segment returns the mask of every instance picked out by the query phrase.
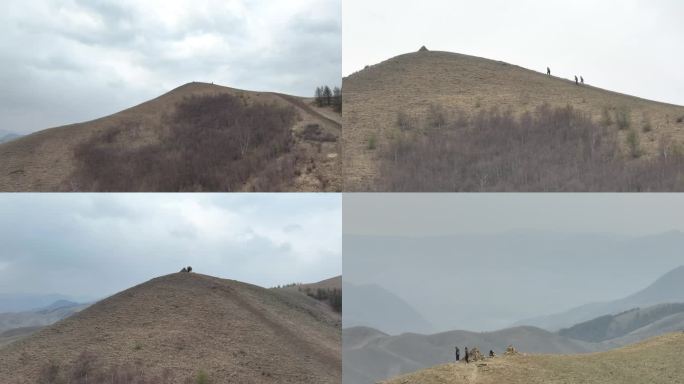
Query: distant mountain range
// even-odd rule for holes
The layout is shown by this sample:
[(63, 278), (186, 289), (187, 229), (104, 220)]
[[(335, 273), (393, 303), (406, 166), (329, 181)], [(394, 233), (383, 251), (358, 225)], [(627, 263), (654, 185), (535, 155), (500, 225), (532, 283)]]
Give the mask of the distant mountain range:
[[(533, 326), (517, 326), (492, 332), (473, 332), (458, 330), (429, 335), (414, 333), (391, 335), (369, 327), (346, 327), (343, 331), (343, 384), (366, 384), (455, 360), (454, 346), (460, 346), (463, 354), (464, 347), (477, 347), (486, 354), (490, 349), (500, 355), (509, 344), (522, 352), (548, 354), (570, 354), (605, 351), (667, 333), (684, 330), (684, 296), (684, 267), (679, 267), (667, 273), (643, 290), (620, 300), (580, 307), (592, 310), (579, 312), (585, 317), (588, 313), (600, 313), (596, 317), (568, 326), (556, 333)], [(576, 319), (580, 317), (569, 310), (566, 315)]]
[(0, 143), (4, 143), (22, 137), (22, 135), (10, 132), (0, 132)]
[(18, 293), (0, 293), (0, 313), (30, 311), (38, 309), (42, 309), (63, 301), (78, 301), (67, 296), (59, 294), (40, 294)]
[(343, 282), (344, 301), (343, 320), (344, 327), (365, 326), (375, 328), (390, 334), (395, 334), (407, 331), (426, 333), (434, 330), (433, 326), (412, 307), (398, 296), (375, 284), (363, 285), (356, 285)]
[(513, 325), (531, 325), (552, 331), (556, 331), (562, 328), (567, 328), (579, 323), (601, 316), (615, 314), (639, 307), (643, 308), (661, 303), (677, 303), (684, 302), (684, 266), (675, 269), (664, 275), (648, 287), (624, 298), (612, 301), (587, 304), (556, 314), (518, 321)]
[(66, 300), (59, 300), (42, 308), (19, 312), (14, 312), (0, 313), (0, 347), (27, 336), (43, 328), (75, 314), (88, 307), (91, 304), (86, 304), (78, 303)]

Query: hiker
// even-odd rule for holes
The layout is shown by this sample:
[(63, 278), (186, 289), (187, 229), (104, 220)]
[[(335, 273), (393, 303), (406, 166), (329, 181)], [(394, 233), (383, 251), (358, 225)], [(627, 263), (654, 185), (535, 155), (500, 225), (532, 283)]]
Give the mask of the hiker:
[(455, 354), (456, 362), (460, 361), (460, 350), (457, 345), (455, 348)]
[(495, 354), (492, 349), (491, 351), (490, 349), (489, 353), (489, 357), (491, 358), (495, 357)]
[(580, 80), (582, 85), (584, 85), (584, 80), (582, 76), (580, 76)]
[(469, 363), (469, 352), (467, 346), (465, 349), (465, 356), (464, 356), (466, 364), (467, 363)]
[(180, 272), (182, 273), (189, 272), (186, 270), (188, 269), (184, 267)]
[(576, 85), (579, 85), (578, 78), (575, 74), (575, 79)]
[(547, 67), (547, 75), (550, 76), (551, 76), (551, 71), (549, 67)]
[(191, 272), (192, 271), (192, 267), (190, 266), (187, 267), (187, 272)]

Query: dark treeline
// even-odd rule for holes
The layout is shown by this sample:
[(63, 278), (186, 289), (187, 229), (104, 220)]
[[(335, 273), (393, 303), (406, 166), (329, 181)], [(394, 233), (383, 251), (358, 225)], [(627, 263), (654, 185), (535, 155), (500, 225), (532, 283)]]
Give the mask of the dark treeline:
[(304, 292), (309, 296), (318, 300), (326, 302), (331, 305), (331, 306), (336, 312), (341, 313), (342, 311), (342, 292), (340, 289), (332, 288), (333, 289), (327, 288), (318, 288), (314, 290), (310, 288), (302, 288), (300, 285), (299, 290)]
[(333, 107), (334, 111), (341, 112), (342, 108), (342, 93), (340, 88), (336, 86), (332, 90), (329, 86), (325, 85), (316, 88), (315, 93), (315, 101), (316, 105), (320, 107), (329, 106)]
[(378, 189), (385, 191), (684, 191), (684, 156), (681, 149), (666, 140), (661, 140), (659, 157), (634, 159), (640, 156), (638, 132), (631, 130), (626, 137), (628, 153), (624, 153), (619, 144), (618, 131), (604, 124), (595, 124), (589, 116), (569, 106), (556, 108), (543, 104), (533, 112), (527, 112), (516, 118), (509, 110), (503, 112), (496, 108), (481, 111), (470, 118), (462, 112), (451, 113), (438, 106), (431, 106), (425, 118), (417, 119), (400, 112), (396, 121), (401, 133), (390, 140), (390, 144), (380, 150), (381, 166)]
[(163, 119), (164, 128), (158, 140), (142, 146), (136, 143), (143, 141), (136, 137), (137, 123), (122, 124), (111, 128), (80, 145), (75, 152), (78, 167), (72, 179), (73, 188), (80, 190), (113, 191), (239, 191), (249, 179), (253, 181), (252, 189), (264, 191), (279, 190), (294, 178), (296, 155), (293, 151), (294, 140), (290, 129), (298, 117), (294, 109), (273, 104), (249, 104), (242, 98), (226, 94), (212, 96), (195, 96), (185, 99), (176, 106), (175, 112)]

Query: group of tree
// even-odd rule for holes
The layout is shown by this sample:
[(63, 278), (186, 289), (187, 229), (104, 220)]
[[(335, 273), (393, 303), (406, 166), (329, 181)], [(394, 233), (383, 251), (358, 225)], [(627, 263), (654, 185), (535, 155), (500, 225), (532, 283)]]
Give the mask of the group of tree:
[(324, 85), (316, 88), (315, 95), (315, 101), (318, 107), (331, 106), (336, 112), (341, 112), (342, 108), (342, 93), (340, 88), (336, 86), (331, 89), (328, 85)]
[(342, 309), (342, 292), (340, 289), (332, 288), (318, 288), (315, 290), (308, 288), (303, 289), (300, 286), (299, 290), (302, 291), (302, 290), (309, 296), (315, 299), (320, 301), (327, 302), (336, 312), (341, 313)]

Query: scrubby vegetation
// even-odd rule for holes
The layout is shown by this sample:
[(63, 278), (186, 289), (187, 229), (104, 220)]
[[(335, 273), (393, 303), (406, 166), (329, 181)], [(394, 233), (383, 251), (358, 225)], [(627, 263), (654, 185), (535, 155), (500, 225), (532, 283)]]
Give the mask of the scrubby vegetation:
[(74, 188), (80, 190), (113, 191), (233, 191), (242, 189), (248, 180), (253, 182), (252, 189), (267, 191), (284, 189), (284, 185), (294, 178), (296, 154), (292, 152), (293, 144), (291, 128), (297, 117), (295, 109), (271, 104), (249, 104), (241, 98), (226, 94), (211, 96), (196, 96), (185, 99), (177, 105), (174, 113), (164, 118), (164, 131), (156, 142), (144, 145), (131, 146), (130, 136), (137, 132), (134, 124), (122, 124), (95, 136), (77, 148), (75, 155), (78, 167), (73, 177)]
[(171, 373), (167, 370), (160, 375), (151, 375), (147, 373), (141, 364), (105, 367), (103, 361), (96, 354), (89, 352), (82, 352), (76, 360), (69, 364), (63, 364), (53, 361), (46, 363), (41, 370), (37, 383), (40, 384), (91, 384), (95, 383), (100, 384), (163, 384), (171, 381)]
[(324, 131), (319, 124), (309, 124), (304, 127), (304, 129), (297, 135), (305, 140), (315, 141), (320, 142), (337, 142), (337, 136), (329, 132)]
[[(629, 153), (623, 153), (616, 129), (610, 127), (613, 121), (607, 108), (600, 124), (594, 123), (588, 115), (570, 106), (553, 108), (547, 104), (516, 117), (509, 111), (480, 109), (471, 117), (457, 111), (448, 111), (436, 106), (429, 108), (423, 121), (414, 128), (397, 133), (379, 152), (381, 157), (380, 190), (403, 191), (667, 191), (684, 190), (684, 157), (674, 143), (661, 140), (661, 156), (633, 160), (641, 155), (638, 131), (632, 128), (627, 132), (626, 141)], [(629, 111), (622, 109), (615, 112), (618, 128), (628, 128), (630, 123)], [(397, 124), (407, 121), (400, 113)]]

